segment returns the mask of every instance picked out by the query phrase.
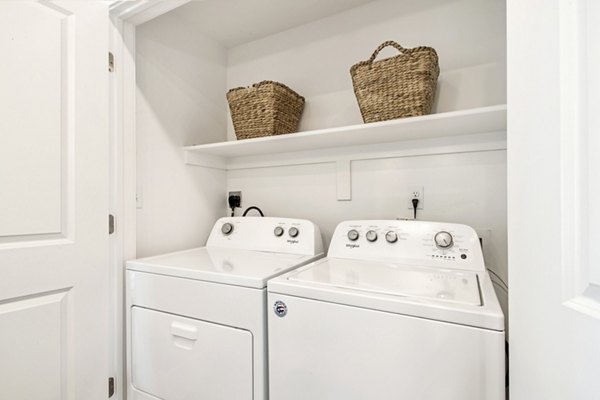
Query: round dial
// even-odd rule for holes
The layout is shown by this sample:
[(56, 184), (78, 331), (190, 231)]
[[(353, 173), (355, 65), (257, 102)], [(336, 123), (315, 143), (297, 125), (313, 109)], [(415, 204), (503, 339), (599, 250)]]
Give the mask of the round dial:
[(232, 233), (234, 228), (232, 224), (230, 223), (226, 223), (222, 225), (221, 230), (224, 235), (228, 235)]
[(392, 243), (393, 243), (397, 242), (398, 238), (398, 237), (397, 233), (392, 231), (388, 231), (385, 236), (387, 242)]
[(348, 232), (347, 236), (349, 240), (354, 241), (355, 241), (359, 238), (359, 234), (357, 230), (353, 229), (349, 231)]
[(366, 239), (370, 242), (375, 242), (377, 239), (377, 233), (373, 230), (369, 230), (366, 234)]
[(274, 229), (274, 235), (277, 237), (283, 236), (284, 230), (282, 227), (278, 226)]
[(441, 232), (436, 233), (434, 237), (434, 241), (436, 245), (438, 248), (447, 249), (451, 248), (454, 244), (452, 235), (448, 232), (444, 231), (439, 231)]
[(290, 237), (294, 238), (298, 236), (299, 235), (299, 231), (298, 228), (294, 227), (291, 227), (288, 232), (290, 236)]

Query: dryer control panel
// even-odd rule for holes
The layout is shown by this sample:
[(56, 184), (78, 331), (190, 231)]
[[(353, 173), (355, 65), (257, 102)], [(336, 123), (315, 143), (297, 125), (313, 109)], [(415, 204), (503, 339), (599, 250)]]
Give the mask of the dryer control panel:
[(269, 217), (225, 217), (218, 220), (213, 227), (207, 243), (207, 247), (217, 247), (305, 255), (313, 255), (323, 253), (323, 247), (320, 229), (311, 221), (300, 219)]
[(466, 225), (436, 222), (389, 220), (359, 220), (341, 222), (334, 232), (328, 254), (329, 257), (349, 259), (390, 262), (407, 265), (416, 265), (478, 271), (485, 271), (482, 251), (478, 236), (474, 229)]

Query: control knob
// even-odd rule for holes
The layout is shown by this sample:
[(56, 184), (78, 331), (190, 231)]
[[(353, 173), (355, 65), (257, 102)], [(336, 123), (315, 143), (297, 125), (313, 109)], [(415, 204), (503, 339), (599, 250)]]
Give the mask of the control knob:
[(277, 237), (281, 237), (283, 235), (284, 231), (284, 230), (281, 226), (277, 226), (274, 230), (274, 235)]
[(385, 236), (387, 242), (389, 243), (393, 243), (397, 242), (398, 238), (398, 237), (397, 233), (392, 231), (388, 231)]
[(375, 242), (377, 239), (377, 233), (373, 230), (369, 230), (366, 234), (366, 239), (370, 242)]
[(221, 228), (221, 232), (225, 235), (228, 235), (232, 233), (234, 228), (232, 224), (227, 222), (228, 223), (224, 223)]
[(359, 234), (357, 230), (353, 229), (349, 231), (348, 230), (347, 236), (350, 241), (355, 241), (359, 238)]
[(436, 233), (434, 237), (434, 240), (435, 244), (438, 248), (447, 249), (451, 248), (454, 244), (453, 237), (449, 232), (445, 231), (441, 231), (437, 233)]
[(299, 235), (299, 231), (298, 228), (294, 227), (291, 227), (288, 232), (290, 237), (294, 238), (298, 236)]

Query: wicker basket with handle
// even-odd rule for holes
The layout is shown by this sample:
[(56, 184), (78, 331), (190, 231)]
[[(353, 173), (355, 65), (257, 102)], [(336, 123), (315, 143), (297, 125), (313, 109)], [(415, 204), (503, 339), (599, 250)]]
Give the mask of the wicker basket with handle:
[[(356, 96), (358, 101), (364, 123), (381, 121), (406, 117), (430, 114), (432, 109), (439, 72), (438, 57), (436, 51), (430, 47), (419, 47), (406, 49), (394, 41), (386, 41), (379, 46), (372, 55), (369, 60), (361, 62), (352, 66), (350, 71)], [(401, 54), (379, 61), (374, 61), (381, 50), (388, 46), (392, 46), (399, 50)]]
[(226, 95), (229, 105), (236, 135), (238, 139), (243, 139), (292, 133), (297, 131), (299, 123), (304, 107), (305, 99), (284, 84), (271, 81), (263, 81), (248, 87), (240, 87), (229, 90)]

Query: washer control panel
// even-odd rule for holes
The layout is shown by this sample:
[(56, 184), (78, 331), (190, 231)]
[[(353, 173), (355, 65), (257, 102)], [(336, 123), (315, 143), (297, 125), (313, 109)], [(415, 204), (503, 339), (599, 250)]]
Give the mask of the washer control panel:
[(214, 226), (207, 242), (207, 247), (221, 247), (261, 251), (308, 255), (318, 254), (324, 252), (320, 230), (315, 224), (308, 220), (284, 218), (264, 217), (229, 217), (219, 219)]
[(474, 229), (466, 225), (436, 222), (388, 220), (359, 220), (357, 221), (346, 221), (339, 224), (334, 233), (328, 255), (328, 257), (391, 262), (412, 265), (452, 268), (479, 271), (485, 270), (483, 256), (479, 239)]

